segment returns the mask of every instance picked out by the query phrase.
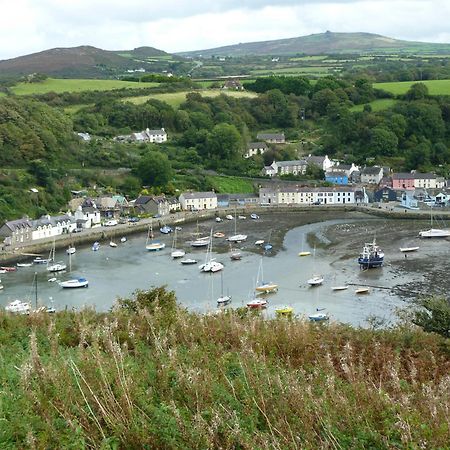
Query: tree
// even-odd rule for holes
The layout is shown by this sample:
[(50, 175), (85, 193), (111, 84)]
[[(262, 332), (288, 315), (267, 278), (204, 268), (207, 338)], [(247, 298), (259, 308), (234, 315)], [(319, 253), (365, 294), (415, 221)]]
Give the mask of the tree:
[(450, 338), (450, 304), (448, 300), (444, 298), (429, 298), (417, 301), (419, 308), (414, 314), (413, 323), (421, 327), (427, 332), (434, 332), (446, 338)]
[(405, 95), (406, 100), (421, 100), (425, 98), (429, 95), (428, 87), (423, 83), (414, 83), (410, 88)]
[(241, 137), (239, 132), (234, 125), (223, 123), (215, 126), (209, 135), (206, 144), (206, 150), (209, 155), (217, 159), (221, 159), (230, 160), (234, 159), (239, 155), (239, 151), (241, 147)]
[(168, 159), (167, 155), (157, 151), (150, 151), (143, 156), (136, 169), (136, 173), (141, 179), (144, 184), (154, 187), (164, 187), (171, 180), (173, 171), (172, 172), (172, 167)]
[(381, 127), (377, 127), (372, 129), (370, 133), (370, 140), (369, 144), (370, 148), (370, 152), (372, 156), (392, 156), (396, 155), (397, 151), (398, 143), (398, 139), (396, 135), (391, 131)]

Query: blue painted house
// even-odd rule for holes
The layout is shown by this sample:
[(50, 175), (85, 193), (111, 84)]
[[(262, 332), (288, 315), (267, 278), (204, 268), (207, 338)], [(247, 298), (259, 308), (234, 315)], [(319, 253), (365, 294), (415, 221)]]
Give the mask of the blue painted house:
[(348, 175), (346, 171), (344, 170), (336, 170), (332, 171), (326, 172), (325, 176), (325, 180), (333, 184), (340, 185), (348, 185), (349, 180), (348, 179)]

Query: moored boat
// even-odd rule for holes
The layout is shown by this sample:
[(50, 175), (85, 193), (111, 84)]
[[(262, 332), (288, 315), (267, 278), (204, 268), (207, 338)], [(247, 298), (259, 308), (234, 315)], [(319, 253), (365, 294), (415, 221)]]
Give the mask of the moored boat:
[(309, 279), (308, 278), (307, 282), (310, 286), (315, 287), (313, 286), (318, 286), (322, 284), (324, 280), (324, 277), (321, 275), (314, 275)]
[(221, 232), (215, 232), (213, 235), (213, 237), (217, 238), (221, 238), (225, 237), (225, 234)]
[(17, 263), (16, 266), (20, 268), (23, 268), (30, 267), (34, 264), (32, 263)]
[(376, 243), (375, 237), (372, 243), (365, 243), (362, 251), (358, 259), (358, 262), (361, 268), (366, 269), (381, 267), (384, 261), (384, 253), (381, 249)]
[(66, 249), (66, 253), (69, 255), (71, 255), (75, 253), (76, 252), (76, 248), (74, 246), (70, 246)]
[(16, 300), (12, 302), (11, 302), (5, 307), (5, 311), (18, 314), (29, 314), (31, 311), (31, 306), (28, 302), (24, 302), (20, 300)]
[(260, 217), (256, 214), (254, 213), (250, 215), (250, 218), (254, 220), (258, 220), (259, 218)]
[(309, 320), (312, 321), (325, 321), (329, 320), (329, 318), (328, 314), (320, 312), (318, 312), (308, 316)]
[(194, 259), (188, 258), (183, 260), (182, 260), (179, 262), (183, 265), (190, 265), (197, 264), (198, 261)]
[(93, 250), (91, 251), (98, 251), (100, 247), (100, 246), (99, 242), (95, 241), (97, 242), (94, 242), (91, 249)]
[(58, 284), (63, 288), (87, 288), (89, 283), (87, 279), (82, 277), (74, 279), (73, 279), (61, 282)]
[(340, 286), (333, 286), (331, 289), (334, 291), (339, 291), (346, 290), (350, 287), (347, 285), (344, 285)]
[(403, 247), (399, 248), (399, 251), (405, 253), (409, 252), (413, 252), (419, 250), (420, 247), (419, 246), (416, 246), (412, 247)]
[(47, 271), (50, 272), (58, 272), (63, 271), (67, 269), (67, 265), (63, 263), (55, 263), (57, 264), (53, 264), (47, 267)]
[(124, 237), (121, 237), (120, 241), (121, 243), (125, 243), (127, 241), (127, 237), (123, 236)]
[(50, 260), (48, 258), (36, 257), (33, 261), (34, 264), (48, 264)]
[(163, 234), (169, 234), (173, 231), (171, 227), (167, 225), (164, 225), (164, 226), (160, 228), (160, 232)]
[(355, 294), (361, 295), (359, 294), (365, 294), (369, 293), (369, 287), (360, 287), (355, 290)]
[(275, 310), (277, 316), (280, 317), (292, 317), (294, 311), (292, 307), (288, 306), (283, 306), (285, 307), (280, 307)]
[(17, 270), (17, 268), (12, 266), (2, 266), (1, 268), (0, 266), (0, 270), (2, 270), (6, 272), (13, 272)]
[(450, 230), (445, 229), (441, 229), (431, 228), (431, 229), (419, 232), (419, 236), (422, 238), (443, 238), (450, 237)]
[(268, 304), (268, 301), (264, 299), (256, 299), (256, 298), (251, 300), (247, 303), (247, 307), (251, 309), (259, 309), (266, 308)]

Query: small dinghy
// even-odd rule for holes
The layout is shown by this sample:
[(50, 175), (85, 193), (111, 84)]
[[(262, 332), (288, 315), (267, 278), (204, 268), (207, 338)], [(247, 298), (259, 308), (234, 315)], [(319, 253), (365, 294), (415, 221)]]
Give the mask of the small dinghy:
[(364, 294), (368, 294), (369, 292), (369, 287), (360, 287), (362, 288), (358, 288), (355, 290), (355, 294), (359, 294), (357, 295)]

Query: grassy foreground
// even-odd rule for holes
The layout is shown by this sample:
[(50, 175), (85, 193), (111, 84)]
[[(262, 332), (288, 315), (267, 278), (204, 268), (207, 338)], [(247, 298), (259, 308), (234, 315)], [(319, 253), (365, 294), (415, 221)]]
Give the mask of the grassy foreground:
[(449, 417), (450, 399), (450, 355), (443, 338), (404, 327), (382, 331), (360, 330), (337, 324), (318, 326), (298, 320), (266, 320), (241, 310), (210, 317), (191, 314), (176, 307), (174, 295), (159, 288), (145, 293), (138, 293), (135, 300), (122, 301), (122, 307), (108, 314), (99, 314), (90, 310), (59, 313), (52, 317), (41, 313), (21, 318), (0, 313), (0, 448), (103, 448), (225, 449), (364, 448), (447, 448), (450, 441)]

